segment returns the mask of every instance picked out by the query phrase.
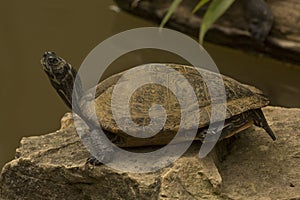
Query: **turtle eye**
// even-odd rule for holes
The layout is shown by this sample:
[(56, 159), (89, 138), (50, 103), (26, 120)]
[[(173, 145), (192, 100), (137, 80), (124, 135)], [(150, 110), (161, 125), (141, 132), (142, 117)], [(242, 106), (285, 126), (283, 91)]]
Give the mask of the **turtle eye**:
[(59, 59), (55, 57), (50, 57), (47, 59), (47, 63), (50, 65), (57, 65), (59, 63)]

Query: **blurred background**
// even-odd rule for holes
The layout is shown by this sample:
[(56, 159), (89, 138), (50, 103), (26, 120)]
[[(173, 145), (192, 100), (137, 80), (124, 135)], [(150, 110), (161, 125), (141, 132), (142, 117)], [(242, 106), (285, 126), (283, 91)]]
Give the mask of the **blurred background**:
[[(40, 65), (40, 59), (44, 51), (54, 51), (72, 64), (75, 68), (79, 67), (83, 60), (94, 47), (109, 37), (119, 32), (138, 27), (157, 26), (157, 25), (119, 11), (112, 0), (90, 0), (84, 3), (69, 0), (61, 1), (56, 0), (50, 1), (29, 0), (25, 1), (8, 1), (2, 2), (0, 14), (1, 27), (0, 32), (0, 103), (0, 123), (1, 127), (0, 152), (0, 167), (13, 158), (22, 137), (45, 134), (56, 131), (60, 125), (60, 119), (68, 109), (58, 96), (50, 84)], [(300, 107), (300, 81), (299, 77), (300, 67), (284, 63), (260, 56), (248, 54), (235, 50), (205, 43), (204, 47), (210, 54), (223, 74), (230, 76), (242, 82), (250, 84), (262, 89), (270, 99), (272, 105), (288, 107)], [(140, 50), (123, 56), (114, 62), (101, 79), (139, 64), (154, 62), (186, 63), (186, 61), (173, 54), (156, 50)]]

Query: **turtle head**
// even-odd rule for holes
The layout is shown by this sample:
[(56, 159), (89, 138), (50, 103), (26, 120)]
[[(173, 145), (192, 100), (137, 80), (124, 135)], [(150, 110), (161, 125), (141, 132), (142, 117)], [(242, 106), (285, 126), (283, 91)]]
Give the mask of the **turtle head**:
[(75, 79), (77, 73), (75, 69), (68, 63), (62, 58), (56, 55), (56, 53), (52, 52), (45, 52), (41, 60), (41, 64), (50, 81), (52, 85), (69, 108), (72, 108), (72, 95), (73, 87)]
[(268, 15), (265, 13), (263, 13), (261, 18), (253, 17), (254, 18), (250, 19), (249, 26), (249, 31), (251, 34), (252, 38), (258, 41), (262, 42), (266, 39), (270, 32), (273, 24), (273, 17), (272, 15)]
[(72, 68), (70, 64), (60, 57), (59, 57), (53, 52), (45, 52), (41, 60), (41, 64), (42, 64), (44, 70), (48, 76), (51, 82), (52, 81), (58, 83), (56, 84), (60, 84), (64, 81), (65, 81), (66, 76), (73, 75), (72, 72), (71, 68)]

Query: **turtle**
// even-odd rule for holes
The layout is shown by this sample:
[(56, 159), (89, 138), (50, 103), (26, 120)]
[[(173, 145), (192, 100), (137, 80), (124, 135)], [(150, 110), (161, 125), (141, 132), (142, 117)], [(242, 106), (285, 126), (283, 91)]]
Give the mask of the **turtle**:
[[(112, 95), (115, 85), (126, 71), (124, 71), (107, 78), (96, 86), (96, 94), (94, 98), (83, 92), (81, 86), (77, 86), (75, 93), (82, 95), (77, 104), (73, 106), (73, 111), (81, 117), (90, 130), (90, 134), (96, 134), (98, 129), (94, 122), (90, 118), (90, 110), (86, 106), (93, 100), (95, 100), (95, 108), (101, 128), (105, 131), (107, 138), (120, 147), (138, 147), (159, 145), (167, 145), (178, 131), (181, 113), (176, 96), (165, 87), (157, 84), (147, 84), (137, 89), (130, 98), (129, 105), (132, 121), (140, 126), (145, 126), (149, 124), (151, 120), (148, 112), (150, 107), (154, 104), (162, 105), (166, 110), (167, 119), (162, 129), (156, 135), (146, 138), (135, 137), (128, 134), (118, 126), (114, 118), (111, 108), (111, 103)], [(270, 103), (266, 96), (257, 88), (243, 84), (225, 75), (221, 75), (224, 83), (227, 101), (226, 116), (224, 127), (220, 130), (214, 130), (221, 134), (218, 140), (222, 140), (230, 137), (253, 125), (263, 128), (273, 140), (277, 140), (265, 117), (261, 109)], [(200, 69), (201, 75), (193, 66), (165, 63), (150, 63), (144, 65), (145, 69), (149, 66), (156, 66), (153, 68), (149, 68), (150, 72), (156, 74), (158, 78), (167, 79), (169, 75), (167, 71), (161, 70), (160, 66), (166, 66), (177, 71), (187, 79), (195, 92), (197, 98), (200, 117), (196, 136), (193, 138), (183, 137), (183, 139), (200, 140), (202, 142), (207, 134), (211, 134), (208, 130), (208, 126), (210, 122), (210, 114), (211, 102), (210, 95), (204, 90), (208, 90), (201, 74), (204, 73), (208, 76), (210, 81), (214, 84), (214, 80), (218, 74), (204, 69)], [(68, 107), (72, 109), (72, 95), (74, 83), (77, 72), (70, 64), (54, 52), (45, 52), (41, 60), (41, 64), (49, 79), (52, 85)], [(92, 156), (88, 158), (88, 162), (95, 165), (111, 161), (111, 153), (115, 150), (104, 142), (100, 146), (101, 152), (96, 158)], [(180, 81), (176, 85), (177, 89), (182, 89), (183, 87)], [(126, 126), (127, 120), (125, 118), (121, 120)], [(124, 90), (124, 95), (128, 92)], [(77, 95), (73, 95), (76, 99)]]
[(274, 23), (274, 18), (271, 10), (267, 3), (263, 0), (242, 0), (242, 4), (244, 9), (245, 17), (247, 21), (248, 25), (248, 29), (253, 39), (259, 42), (263, 42), (269, 34)]

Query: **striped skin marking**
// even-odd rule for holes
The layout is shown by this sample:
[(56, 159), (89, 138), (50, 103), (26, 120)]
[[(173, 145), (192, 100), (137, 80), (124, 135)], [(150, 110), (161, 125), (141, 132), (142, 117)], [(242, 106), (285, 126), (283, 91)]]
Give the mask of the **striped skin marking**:
[(69, 99), (65, 92), (63, 91), (65, 90), (60, 89), (58, 90), (57, 91), (60, 96), (64, 101), (69, 108), (72, 108), (72, 104), (71, 99)]
[[(252, 126), (253, 125), (255, 125), (264, 129), (274, 141), (276, 138), (273, 132), (269, 126), (265, 118), (261, 109), (254, 109), (256, 110), (251, 110), (232, 117), (229, 119), (225, 121), (225, 124), (222, 130), (221, 136), (220, 136), (219, 140), (221, 139), (228, 138)], [(206, 134), (211, 134), (213, 135), (218, 133), (218, 130), (216, 130)]]
[(250, 118), (251, 112), (252, 111), (248, 111), (235, 116), (234, 116), (227, 120), (226, 119), (225, 125), (222, 131), (221, 137), (220, 137), (221, 139), (226, 138), (228, 138), (250, 127), (254, 124), (253, 120)]
[(264, 119), (258, 111), (253, 111), (254, 118), (255, 124), (256, 124), (261, 127), (265, 126), (264, 125), (263, 123)]
[[(112, 158), (110, 153), (114, 151), (110, 145), (105, 142), (104, 136), (98, 134), (99, 130), (96, 124), (85, 115), (82, 111), (78, 103), (72, 107), (72, 96), (76, 74), (77, 74), (76, 70), (69, 65), (66, 61), (59, 57), (53, 52), (45, 52), (41, 60), (41, 63), (52, 85), (69, 108), (73, 109), (73, 111), (77, 114), (73, 116), (83, 119), (78, 121), (84, 124), (81, 127), (88, 126), (89, 130), (82, 130), (85, 134), (89, 133), (92, 137), (97, 136), (97, 140), (92, 144), (96, 144), (99, 149), (98, 156), (98, 160), (92, 156), (86, 161), (95, 165), (101, 164), (102, 161), (108, 161)], [(82, 87), (80, 81), (75, 86), (75, 101), (78, 102), (80, 97), (82, 96)], [(94, 142), (93, 140), (88, 142)]]
[(256, 110), (252, 110), (242, 113), (239, 115), (231, 117), (228, 121), (228, 124), (232, 124), (233, 127), (226, 128), (226, 124), (223, 129), (221, 137), (228, 138), (236, 134), (237, 133), (242, 131), (248, 128), (254, 124), (255, 125), (264, 129), (269, 135), (273, 140), (276, 140), (276, 137), (271, 129), (268, 124), (265, 118), (261, 109), (254, 109)]
[(227, 134), (224, 138), (228, 138), (244, 130), (245, 130), (253, 125), (254, 123), (255, 122), (251, 121), (247, 123), (242, 126), (236, 130), (231, 132), (232, 133)]

